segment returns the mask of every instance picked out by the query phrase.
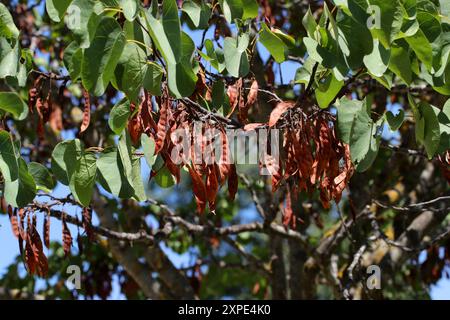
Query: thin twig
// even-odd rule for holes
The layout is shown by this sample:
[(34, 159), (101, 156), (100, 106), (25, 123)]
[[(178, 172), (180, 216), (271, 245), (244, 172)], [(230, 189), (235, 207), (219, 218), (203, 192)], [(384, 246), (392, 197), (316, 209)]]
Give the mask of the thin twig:
[(70, 80), (70, 76), (69, 75), (63, 76), (56, 74), (51, 72), (47, 73), (32, 69), (31, 72), (35, 73), (41, 76), (51, 80), (62, 80), (66, 81)]
[[(143, 241), (151, 244), (154, 243), (154, 237), (143, 230), (135, 233), (118, 232), (113, 230), (108, 229), (101, 226), (95, 226), (91, 225), (91, 230), (100, 235), (104, 236), (108, 238), (120, 240), (133, 242), (138, 241)], [(66, 213), (62, 211), (51, 209), (46, 205), (36, 202), (34, 202), (31, 207), (40, 211), (49, 212), (51, 216), (60, 220), (64, 217), (66, 222), (79, 227), (83, 228), (83, 223), (75, 217), (71, 216)]]
[(440, 196), (442, 197), (437, 197), (437, 198), (422, 202), (408, 205), (408, 206), (403, 207), (390, 205), (384, 203), (378, 200), (373, 200), (374, 203), (379, 206), (385, 209), (392, 209), (398, 211), (407, 212), (423, 207), (439, 202), (446, 201), (450, 201), (450, 196)]
[(348, 229), (347, 225), (345, 221), (345, 219), (342, 214), (341, 210), (339, 206), (339, 204), (336, 204), (337, 211), (339, 215), (341, 222), (348, 237), (351, 242), (353, 242), (355, 241), (352, 236), (349, 229)]
[(348, 269), (348, 275), (350, 280), (353, 281), (354, 279), (353, 275), (353, 271), (355, 268), (359, 263), (361, 258), (365, 251), (367, 247), (366, 243), (365, 245), (364, 243), (358, 250), (353, 257), (352, 263), (350, 265)]
[(247, 177), (243, 174), (239, 174), (239, 176), (241, 180), (249, 191), (250, 191), (251, 196), (257, 210), (257, 211), (261, 217), (265, 220), (268, 216), (261, 202), (260, 203), (260, 198), (250, 182)]
[(224, 240), (227, 243), (233, 248), (242, 256), (252, 265), (254, 266), (256, 270), (261, 270), (265, 272), (266, 274), (270, 274), (270, 270), (264, 265), (262, 261), (253, 255), (247, 252), (240, 244), (229, 237), (225, 237)]
[(250, 232), (267, 233), (271, 232), (290, 239), (297, 240), (303, 247), (307, 247), (306, 237), (300, 233), (273, 222), (268, 225), (258, 222), (253, 222), (246, 224), (226, 226), (224, 227), (218, 227), (207, 225), (200, 225), (192, 223), (175, 214), (175, 213), (171, 208), (164, 204), (153, 199), (149, 199), (145, 202), (157, 206), (165, 212), (164, 219), (182, 227), (184, 229), (189, 232), (201, 234), (202, 233), (213, 235), (221, 236), (234, 234), (238, 234), (244, 232)]
[[(272, 97), (278, 102), (283, 102), (283, 99), (282, 99), (277, 95), (273, 92), (264, 89), (258, 88), (258, 92), (260, 92), (268, 95)], [(245, 87), (244, 90), (251, 90), (251, 88)]]
[(411, 156), (417, 156), (425, 158), (428, 158), (427, 155), (420, 151), (406, 148), (401, 147), (392, 145), (387, 143), (383, 141), (380, 146), (385, 149), (387, 149), (391, 150), (395, 152), (402, 153)]

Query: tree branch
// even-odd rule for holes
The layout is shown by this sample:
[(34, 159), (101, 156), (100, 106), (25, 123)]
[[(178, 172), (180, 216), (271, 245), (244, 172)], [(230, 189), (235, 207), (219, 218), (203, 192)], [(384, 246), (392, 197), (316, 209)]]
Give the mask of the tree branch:
[[(97, 226), (91, 225), (91, 230), (100, 235), (104, 236), (111, 239), (134, 242), (140, 241), (145, 242), (148, 244), (154, 244), (154, 237), (145, 232), (144, 230), (134, 233), (118, 232), (101, 226)], [(67, 223), (83, 228), (83, 223), (75, 217), (72, 216), (62, 211), (50, 209), (48, 205), (43, 204), (35, 202), (29, 207), (45, 212), (49, 212), (51, 217), (57, 218), (58, 220), (62, 220), (63, 215)]]
[(254, 222), (246, 224), (228, 226), (224, 227), (216, 227), (209, 225), (200, 225), (189, 222), (174, 213), (175, 212), (166, 205), (159, 202), (153, 199), (148, 199), (147, 202), (160, 208), (166, 212), (164, 219), (182, 227), (187, 231), (199, 234), (206, 234), (222, 236), (252, 231), (262, 233), (274, 233), (284, 237), (294, 239), (306, 247), (307, 246), (306, 237), (300, 233), (273, 222), (266, 226), (262, 223), (258, 222)]
[(397, 211), (408, 212), (415, 210), (417, 210), (423, 207), (426, 207), (432, 204), (439, 202), (449, 202), (450, 204), (450, 196), (442, 196), (426, 201), (417, 203), (408, 205), (409, 206), (402, 207), (390, 205), (383, 203), (378, 200), (373, 200), (374, 203), (382, 208), (387, 209), (392, 209)]
[(417, 150), (410, 149), (404, 148), (397, 146), (392, 145), (382, 141), (380, 145), (382, 148), (391, 150), (395, 152), (402, 153), (411, 156), (415, 156), (422, 157), (428, 159), (427, 155)]

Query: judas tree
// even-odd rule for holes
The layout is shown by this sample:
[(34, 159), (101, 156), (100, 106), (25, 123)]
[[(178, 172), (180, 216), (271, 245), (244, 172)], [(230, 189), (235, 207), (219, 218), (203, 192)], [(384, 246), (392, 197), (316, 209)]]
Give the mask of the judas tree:
[[(349, 299), (428, 298), (430, 286), (446, 275), (450, 259), (449, 220), (450, 186), (450, 6), (446, 0), (356, 0), (310, 1), (226, 0), (216, 1), (84, 0), (0, 1), (0, 153), (2, 232), (18, 240), (17, 257), (0, 279), (0, 296), (43, 298), (108, 298), (115, 285), (126, 298), (180, 299), (233, 297), (287, 299), (324, 298)], [(80, 286), (65, 286), (68, 267), (79, 266)]]

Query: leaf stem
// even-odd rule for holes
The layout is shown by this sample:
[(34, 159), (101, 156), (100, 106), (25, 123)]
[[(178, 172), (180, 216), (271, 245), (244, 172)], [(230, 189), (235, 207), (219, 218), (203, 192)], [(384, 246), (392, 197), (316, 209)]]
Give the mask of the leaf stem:
[(131, 39), (127, 39), (127, 42), (131, 43), (135, 43), (149, 50), (150, 50), (151, 53), (153, 53), (153, 49), (149, 46), (144, 43), (137, 40)]

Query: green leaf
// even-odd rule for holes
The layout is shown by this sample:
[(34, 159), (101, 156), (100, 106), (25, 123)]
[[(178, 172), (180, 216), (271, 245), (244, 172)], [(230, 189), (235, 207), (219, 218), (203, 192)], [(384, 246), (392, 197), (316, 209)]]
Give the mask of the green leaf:
[(121, 0), (94, 0), (98, 3), (96, 7), (96, 12), (97, 14), (101, 14), (103, 9), (108, 8), (118, 8)]
[(367, 170), (371, 167), (377, 156), (379, 149), (379, 148), (381, 141), (381, 137), (378, 135), (376, 135), (376, 130), (378, 130), (378, 126), (374, 125), (373, 130), (373, 134), (371, 137), (369, 147), (366, 155), (365, 156), (355, 167), (358, 172), (363, 172)]
[[(322, 33), (327, 32), (327, 37), (331, 36), (334, 41), (338, 41), (339, 33), (336, 22), (333, 15), (329, 10), (327, 3), (325, 1), (324, 6), (324, 10), (320, 23), (321, 27), (324, 27), (319, 31)], [(328, 23), (328, 28), (326, 28), (326, 23), (323, 22), (323, 17)], [(337, 51), (339, 50), (336, 47)]]
[(192, 63), (192, 59), (194, 55), (195, 45), (193, 41), (187, 34), (183, 32), (182, 35), (182, 55), (179, 62), (175, 64), (170, 63), (167, 65), (168, 69), (168, 83), (169, 89), (171, 94), (177, 98), (185, 97), (190, 96), (194, 92), (197, 79), (197, 75), (193, 72)]
[(443, 16), (445, 16), (450, 17), (450, 3), (448, 1), (444, 0), (439, 0), (441, 12)]
[[(131, 145), (130, 137), (127, 131), (125, 130), (119, 139), (117, 150), (119, 151), (117, 152), (113, 149), (100, 157), (98, 164), (100, 172), (100, 180), (106, 188), (110, 192), (121, 197), (131, 194), (138, 202), (146, 199), (145, 191), (143, 185), (141, 176), (140, 157), (134, 155), (134, 149)], [(115, 170), (116, 166), (119, 171), (113, 171), (116, 176), (112, 176), (111, 170)], [(120, 175), (116, 174), (120, 171)]]
[(308, 36), (313, 39), (315, 39), (317, 40), (316, 34), (318, 31), (318, 26), (313, 16), (310, 8), (308, 8), (308, 10), (304, 16), (302, 20), (302, 23), (307, 32)]
[(312, 37), (306, 37), (302, 40), (305, 45), (309, 55), (312, 59), (321, 64), (326, 68), (335, 68), (335, 75), (339, 80), (343, 80), (347, 71), (348, 70), (340, 70), (343, 68), (338, 63), (342, 58), (338, 43), (338, 31), (336, 23), (332, 15), (329, 11), (326, 5), (324, 7), (324, 12), (321, 17), (321, 19), (316, 32)]
[[(146, 18), (147, 25), (152, 38), (156, 46), (163, 56), (165, 61), (169, 64), (176, 64), (180, 60), (181, 54), (181, 28), (177, 13), (176, 4), (174, 0), (164, 1), (166, 10), (164, 12), (168, 15), (168, 9), (176, 11), (169, 14), (169, 15), (178, 20), (172, 21), (172, 26), (168, 23), (162, 23), (154, 17), (150, 11), (147, 11)], [(163, 21), (168, 18), (163, 15)], [(170, 40), (169, 35), (175, 38)], [(170, 7), (169, 3), (175, 3)]]
[(81, 68), (83, 56), (83, 51), (75, 40), (68, 45), (64, 51), (64, 55), (63, 59), (66, 67), (72, 80), (75, 81), (81, 76)]
[(376, 157), (378, 152), (380, 141), (380, 137), (377, 133), (380, 125), (373, 123), (366, 109), (364, 107), (361, 111), (356, 112), (352, 126), (350, 136), (350, 151), (352, 160), (356, 166), (356, 170), (360, 172), (366, 171), (372, 164)]
[(386, 48), (380, 43), (378, 39), (373, 39), (373, 51), (368, 55), (363, 58), (364, 63), (370, 73), (377, 77), (382, 77), (388, 68), (390, 58), (391, 54), (391, 50)]
[(450, 32), (447, 32), (442, 34), (440, 38), (439, 44), (439, 48), (441, 48), (439, 55), (440, 55), (440, 59), (436, 56), (437, 66), (440, 63), (439, 69), (436, 65), (436, 71), (434, 75), (436, 77), (442, 77), (448, 69), (450, 60)]
[(144, 81), (143, 85), (145, 89), (149, 91), (152, 95), (159, 96), (161, 95), (161, 84), (163, 73), (163, 71), (161, 67), (155, 63), (149, 62), (146, 66), (147, 70), (145, 74)]
[(14, 38), (15, 39), (19, 37), (19, 31), (15, 25), (12, 17), (9, 11), (6, 6), (2, 3), (0, 3), (0, 36), (10, 39)]
[[(447, 119), (450, 119), (450, 99), (448, 99), (444, 105), (441, 112), (442, 112), (442, 114), (446, 116)], [(444, 122), (448, 123), (447, 120)]]
[(337, 18), (337, 25), (339, 29), (339, 35), (338, 40), (339, 46), (346, 64), (350, 69), (355, 70), (361, 67), (364, 56), (369, 55), (373, 50), (373, 42), (371, 33), (365, 24), (361, 24), (349, 15), (346, 14), (342, 11), (338, 11)]
[(440, 19), (438, 16), (430, 12), (418, 11), (417, 14), (417, 19), (419, 23), (420, 28), (423, 32), (427, 39), (429, 43), (434, 43), (438, 39), (442, 32), (442, 29)]
[(33, 178), (36, 184), (37, 189), (40, 189), (46, 192), (50, 192), (54, 189), (56, 185), (48, 169), (43, 165), (39, 163), (35, 162), (32, 162), (28, 163), (28, 170), (31, 175)]
[(5, 181), (4, 188), (4, 193), (5, 201), (9, 204), (14, 207), (22, 208), (32, 202), (36, 195), (36, 186), (35, 182), (33, 178), (28, 171), (27, 163), (21, 158), (17, 159), (19, 168), (18, 173), (18, 179), (11, 181)]
[(74, 171), (70, 178), (70, 184), (69, 182), (70, 189), (75, 199), (81, 204), (85, 207), (89, 206), (93, 193), (93, 189), (95, 182), (97, 170), (96, 159), (95, 153), (91, 152), (83, 152), (81, 156), (78, 160)]
[(46, 0), (46, 9), (49, 16), (52, 20), (56, 22), (60, 22), (62, 18), (65, 14), (67, 9), (71, 3), (73, 1), (71, 0)]
[(416, 17), (417, 13), (417, 0), (402, 0), (402, 5), (404, 9), (404, 18), (410, 18), (412, 19)]
[(0, 109), (13, 115), (15, 119), (19, 120), (23, 120), (27, 117), (28, 113), (28, 107), (18, 94), (14, 92), (0, 92)]
[(214, 48), (214, 44), (210, 39), (206, 39), (204, 45), (204, 46), (206, 50), (206, 54), (200, 51), (199, 53), (202, 57), (204, 59), (210, 63), (212, 67), (214, 67), (217, 71), (221, 73), (225, 68), (225, 64), (223, 52), (219, 47), (216, 51)]
[(132, 21), (134, 20), (138, 12), (139, 8), (139, 4), (137, 0), (120, 0), (120, 6), (122, 7), (124, 15), (127, 20)]
[(145, 134), (141, 134), (141, 143), (145, 159), (149, 167), (152, 168), (156, 158), (154, 154), (155, 148), (155, 142), (154, 138)]
[[(402, 25), (403, 19), (403, 15), (402, 8), (401, 4), (399, 0), (392, 0), (388, 1), (382, 0), (369, 0), (368, 3), (375, 8), (379, 8), (379, 12), (375, 11), (374, 15), (372, 16), (374, 19), (374, 25), (371, 31), (373, 35), (385, 48), (389, 48), (392, 42), (400, 31)], [(377, 22), (380, 24), (377, 27)]]
[(130, 104), (129, 100), (125, 98), (120, 101), (112, 108), (109, 116), (108, 123), (111, 129), (115, 134), (120, 135), (127, 125), (130, 114), (131, 116)]
[(155, 173), (162, 169), (165, 165), (165, 161), (164, 160), (160, 154), (159, 153), (156, 157), (155, 161), (152, 167), (152, 171), (156, 172)]
[(133, 21), (125, 21), (123, 27), (124, 33), (127, 40), (131, 40), (133, 42), (137, 41), (141, 43), (147, 45), (142, 47), (145, 51), (147, 55), (151, 55), (152, 51), (152, 45), (150, 36), (144, 31), (141, 25), (144, 25), (145, 21), (139, 16)]
[(428, 70), (431, 70), (432, 66), (433, 58), (433, 54), (431, 45), (428, 41), (425, 35), (422, 30), (418, 30), (414, 35), (404, 38), (415, 53), (418, 59), (424, 63)]
[(0, 170), (2, 174), (5, 181), (13, 181), (18, 179), (19, 175), (19, 166), (17, 160), (15, 146), (9, 133), (4, 130), (0, 130)]
[(182, 53), (181, 40), (181, 26), (179, 18), (178, 8), (176, 0), (167, 0), (163, 2), (163, 6), (162, 21), (163, 28), (168, 40), (171, 50), (176, 58), (178, 57), (177, 62), (181, 57)]
[(319, 83), (318, 87), (315, 91), (316, 98), (320, 108), (327, 108), (331, 102), (335, 99), (336, 96), (344, 85), (344, 81), (338, 81), (331, 72), (327, 77), (324, 82)]
[(248, 57), (246, 52), (249, 42), (249, 37), (247, 34), (243, 34), (236, 39), (229, 37), (225, 38), (224, 43), (224, 54), (226, 69), (230, 75), (237, 78), (246, 76), (249, 71), (249, 64)]
[(69, 140), (63, 141), (57, 144), (52, 153), (51, 166), (53, 173), (60, 182), (65, 185), (69, 185), (72, 176), (76, 168), (78, 160), (81, 156), (84, 147), (81, 141), (77, 139), (73, 140)]
[(8, 77), (8, 76), (12, 77), (16, 77), (19, 70), (19, 60), (20, 56), (19, 51), (19, 45), (17, 42), (14, 47), (8, 42), (6, 38), (0, 37), (0, 79)]
[(132, 183), (134, 190), (134, 197), (136, 201), (143, 201), (147, 199), (144, 186), (143, 183), (141, 173), (141, 164), (140, 157), (135, 155), (134, 154), (131, 158), (132, 162)]
[(163, 168), (159, 170), (154, 178), (155, 182), (162, 188), (169, 188), (175, 185), (176, 181), (175, 177), (171, 174), (169, 170), (164, 166)]
[(123, 166), (124, 168), (124, 173), (126, 177), (130, 182), (132, 178), (132, 163), (131, 159), (132, 149), (131, 139), (129, 134), (127, 130), (124, 130), (122, 134), (119, 139), (118, 146), (119, 155)]
[(202, 0), (200, 5), (197, 2), (190, 0), (186, 1), (183, 1), (182, 10), (189, 18), (194, 28), (200, 29), (204, 29), (208, 28), (208, 23), (211, 13), (209, 6)]
[[(310, 81), (312, 74), (313, 69), (316, 62), (311, 58), (307, 58), (305, 62), (302, 66), (297, 69), (295, 77), (295, 83), (308, 84)], [(319, 64), (317, 70), (316, 74), (321, 74), (324, 68), (320, 65)]]
[(182, 32), (178, 15), (177, 5), (175, 0), (169, 0), (163, 2), (163, 7), (162, 22), (155, 18), (150, 11), (147, 11), (146, 18), (148, 29), (155, 44), (163, 56), (167, 64), (168, 74), (168, 82), (170, 93), (177, 98), (185, 97), (191, 95), (195, 88), (197, 77), (193, 70), (192, 66), (193, 54), (195, 50), (195, 46), (193, 41), (186, 33)]
[(18, 65), (18, 72), (16, 76), (17, 84), (19, 87), (24, 88), (26, 85), (29, 71), (33, 68), (33, 55), (29, 49), (22, 49), (21, 52), (21, 56)]
[(125, 199), (133, 197), (135, 191), (124, 174), (124, 169), (122, 164), (121, 159), (116, 147), (112, 147), (107, 149), (102, 152), (97, 160), (98, 177), (97, 177), (100, 183), (106, 190), (114, 195)]
[(423, 144), (425, 137), (425, 122), (419, 110), (419, 108), (415, 102), (413, 97), (408, 93), (408, 101), (411, 108), (412, 109), (415, 121), (415, 136), (416, 140), (418, 143)]
[(283, 41), (284, 45), (286, 46), (288, 50), (292, 50), (297, 48), (295, 48), (296, 43), (295, 39), (291, 36), (285, 33), (279, 29), (275, 28), (274, 28), (271, 30), (273, 34)]
[(147, 57), (145, 52), (135, 43), (127, 43), (123, 51), (120, 59), (115, 70), (116, 83), (117, 83), (119, 89), (124, 92), (131, 101), (137, 102), (140, 90), (143, 86), (147, 71)]
[(412, 70), (411, 63), (408, 50), (404, 46), (393, 44), (391, 47), (391, 56), (389, 62), (389, 69), (393, 72), (399, 77), (408, 85), (412, 82)]
[(443, 107), (443, 109), (439, 112), (438, 117), (438, 119), (440, 127), (441, 138), (440, 139), (440, 145), (438, 149), (437, 153), (441, 154), (450, 149), (450, 98)]
[(336, 52), (333, 52), (323, 47), (315, 40), (308, 37), (303, 38), (303, 42), (305, 45), (309, 55), (311, 59), (321, 64), (326, 68), (334, 68), (338, 61)]
[(374, 79), (381, 84), (388, 90), (391, 90), (393, 81), (393, 76), (395, 75), (391, 72), (387, 71), (383, 76), (379, 77), (374, 76), (374, 75), (369, 73), (373, 79)]
[(265, 47), (274, 58), (277, 63), (281, 63), (285, 60), (286, 52), (288, 49), (284, 42), (276, 35), (269, 29), (265, 23), (261, 23), (261, 29), (259, 39), (260, 43)]
[(97, 2), (93, 0), (73, 0), (67, 10), (67, 15), (65, 19), (65, 23), (68, 29), (71, 30), (75, 39), (79, 44), (80, 48), (88, 48), (90, 45), (90, 43), (94, 37), (96, 30), (100, 21), (101, 17), (94, 13), (94, 9)]
[(425, 102), (421, 102), (418, 106), (419, 111), (421, 119), (423, 119), (423, 133), (424, 131), (423, 143), (429, 159), (433, 157), (438, 149), (440, 142), (440, 127), (437, 115), (440, 110), (432, 106)]
[(399, 39), (412, 36), (413, 35), (419, 30), (419, 24), (417, 20), (415, 18), (415, 14), (414, 17), (409, 18), (408, 20), (404, 20), (400, 33), (398, 34), (396, 38)]
[(404, 113), (403, 109), (400, 109), (398, 114), (396, 115), (395, 115), (390, 111), (386, 112), (385, 117), (388, 124), (392, 132), (396, 131), (400, 128), (403, 123), (405, 115), (405, 111)]
[(211, 95), (212, 101), (211, 101), (214, 108), (218, 109), (219, 108), (224, 105), (225, 99), (225, 85), (222, 80), (215, 81), (212, 87), (212, 91)]
[(103, 17), (100, 22), (89, 48), (85, 49), (82, 62), (82, 80), (84, 87), (98, 97), (103, 94), (114, 73), (115, 68), (119, 60), (125, 44), (125, 38), (122, 29), (115, 19), (110, 17)]
[(367, 0), (335, 0), (334, 3), (339, 7), (348, 15), (350, 15), (357, 21), (361, 24), (367, 25), (368, 20), (369, 16), (368, 11), (368, 6), (369, 4)]
[(350, 100), (346, 97), (341, 98), (343, 99), (338, 100), (336, 104), (337, 112), (337, 117), (339, 134), (340, 138), (344, 143), (349, 144), (350, 142), (351, 129), (353, 124), (354, 119), (356, 114), (363, 109), (363, 103), (358, 100)]
[(259, 9), (259, 5), (256, 0), (242, 0), (243, 9), (243, 13), (242, 18), (244, 20), (249, 19), (253, 19), (257, 17), (258, 15)]
[(225, 18), (229, 23), (234, 23), (235, 18), (236, 19), (241, 19), (243, 15), (244, 11), (243, 7), (242, 2), (241, 0), (219, 0), (219, 3)]

